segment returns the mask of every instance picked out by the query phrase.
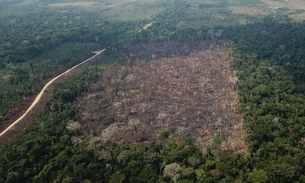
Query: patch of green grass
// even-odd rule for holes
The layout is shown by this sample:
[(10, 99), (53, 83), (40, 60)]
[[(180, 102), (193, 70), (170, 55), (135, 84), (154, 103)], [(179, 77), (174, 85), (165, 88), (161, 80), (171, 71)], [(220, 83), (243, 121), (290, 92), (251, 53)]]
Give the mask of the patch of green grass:
[(212, 147), (219, 150), (221, 146), (221, 143), (225, 141), (226, 141), (227, 138), (226, 137), (224, 134), (218, 134), (214, 136), (213, 140)]
[(169, 138), (169, 131), (167, 130), (163, 131), (162, 130), (160, 137), (161, 135), (161, 138), (165, 139)]

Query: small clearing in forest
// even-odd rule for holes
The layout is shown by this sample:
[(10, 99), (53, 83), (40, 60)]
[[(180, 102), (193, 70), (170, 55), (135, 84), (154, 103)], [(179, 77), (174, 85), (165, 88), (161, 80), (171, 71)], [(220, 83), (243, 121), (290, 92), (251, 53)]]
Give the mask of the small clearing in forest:
[(152, 26), (153, 22), (150, 23), (146, 25), (141, 29), (137, 32), (140, 32), (143, 30), (145, 30), (149, 27)]

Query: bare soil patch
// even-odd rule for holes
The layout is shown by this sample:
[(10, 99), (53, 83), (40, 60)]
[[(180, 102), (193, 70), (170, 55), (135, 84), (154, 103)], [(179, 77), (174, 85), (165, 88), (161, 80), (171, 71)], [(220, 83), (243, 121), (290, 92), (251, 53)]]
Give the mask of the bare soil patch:
[(186, 55), (159, 58), (158, 56), (152, 56), (150, 61), (139, 60), (135, 61), (130, 61), (124, 65), (113, 66), (101, 72), (101, 79), (95, 84), (91, 86), (91, 92), (80, 98), (75, 105), (80, 109), (82, 117), (82, 125), (89, 133), (82, 137), (83, 143), (88, 143), (93, 141), (91, 140), (114, 141), (120, 143), (132, 145), (138, 142), (161, 141), (160, 134), (165, 131), (169, 131), (171, 137), (191, 137), (204, 153), (211, 144), (215, 135), (220, 134), (224, 134), (228, 140), (222, 144), (222, 149), (229, 151), (241, 151), (246, 149), (243, 140), (242, 118), (238, 111), (238, 95), (234, 89), (236, 78), (234, 78), (230, 69), (230, 60), (227, 60), (228, 56), (228, 51), (225, 46), (212, 46), (209, 48), (195, 49)]

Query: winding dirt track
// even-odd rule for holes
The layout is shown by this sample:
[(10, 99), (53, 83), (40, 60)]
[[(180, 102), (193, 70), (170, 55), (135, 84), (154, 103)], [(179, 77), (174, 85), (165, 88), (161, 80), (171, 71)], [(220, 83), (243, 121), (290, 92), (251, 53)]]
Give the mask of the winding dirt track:
[(47, 88), (55, 81), (62, 76), (68, 73), (78, 67), (91, 60), (96, 57), (100, 54), (106, 50), (104, 49), (98, 52), (94, 52), (96, 53), (95, 55), (80, 63), (71, 68), (59, 75), (54, 78), (45, 85), (41, 91), (37, 96), (31, 105), (23, 115), (19, 118), (3, 131), (0, 133), (0, 137), (2, 136), (8, 131), (21, 121), (35, 106), (40, 100), (44, 93)]

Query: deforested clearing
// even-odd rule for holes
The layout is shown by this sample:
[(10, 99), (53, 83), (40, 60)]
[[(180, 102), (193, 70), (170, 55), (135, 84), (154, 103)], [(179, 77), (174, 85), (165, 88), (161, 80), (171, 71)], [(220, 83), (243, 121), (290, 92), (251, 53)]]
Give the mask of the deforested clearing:
[(236, 89), (238, 80), (234, 76), (230, 65), (232, 61), (228, 57), (228, 48), (224, 45), (211, 45), (211, 46), (191, 51), (188, 55), (183, 55), (160, 58), (154, 55), (148, 60), (131, 60), (122, 65), (116, 65), (101, 71), (101, 76), (98, 82), (90, 86), (89, 93), (81, 97), (75, 105), (81, 110), (82, 123), (90, 133), (83, 137), (84, 141), (89, 143), (92, 139), (106, 141), (113, 141), (119, 143), (133, 145), (139, 142), (162, 141), (161, 133), (168, 132), (170, 137), (178, 139), (188, 137), (193, 139), (202, 152), (206, 152), (207, 148), (212, 146), (217, 135), (222, 135), (226, 139), (219, 144), (222, 150), (236, 152), (245, 150), (245, 144), (243, 140), (242, 117), (238, 110), (238, 95)]

